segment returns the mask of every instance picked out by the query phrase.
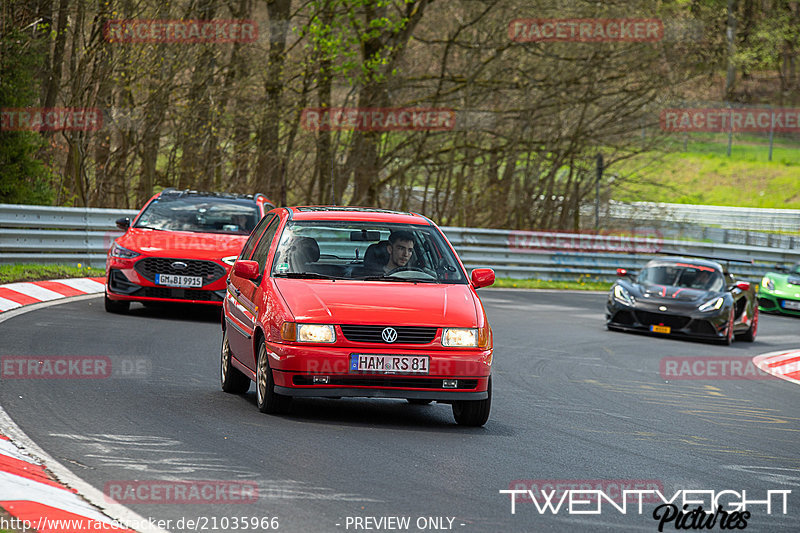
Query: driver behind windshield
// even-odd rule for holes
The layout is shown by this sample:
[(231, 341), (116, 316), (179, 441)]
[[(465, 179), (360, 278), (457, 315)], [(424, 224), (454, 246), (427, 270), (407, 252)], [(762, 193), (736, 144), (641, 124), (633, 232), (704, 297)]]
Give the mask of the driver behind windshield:
[(389, 256), (388, 262), (384, 267), (384, 273), (390, 272), (396, 269), (409, 266), (409, 262), (413, 254), (414, 248), (414, 243), (413, 236), (410, 232), (403, 230), (399, 230), (391, 233), (388, 240), (387, 249)]

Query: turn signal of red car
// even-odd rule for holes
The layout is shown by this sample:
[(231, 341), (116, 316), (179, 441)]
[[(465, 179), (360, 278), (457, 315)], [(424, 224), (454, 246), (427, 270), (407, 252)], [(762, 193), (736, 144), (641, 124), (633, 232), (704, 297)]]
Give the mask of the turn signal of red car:
[(282, 340), (287, 341), (296, 341), (296, 323), (292, 322), (283, 322), (281, 329), (281, 336)]
[(484, 349), (491, 348), (492, 344), (492, 334), (491, 329), (488, 325), (478, 329), (478, 347)]

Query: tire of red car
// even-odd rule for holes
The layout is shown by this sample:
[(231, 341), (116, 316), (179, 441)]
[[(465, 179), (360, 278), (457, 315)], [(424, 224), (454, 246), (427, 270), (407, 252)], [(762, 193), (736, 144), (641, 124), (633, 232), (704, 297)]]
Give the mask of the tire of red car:
[(275, 385), (271, 369), (269, 365), (267, 351), (265, 342), (262, 338), (260, 341), (257, 361), (256, 380), (257, 404), (259, 411), (270, 414), (279, 414), (285, 412), (288, 408), (292, 398), (276, 393), (274, 389)]
[(461, 401), (455, 401), (452, 405), (453, 416), (458, 424), (468, 426), (483, 426), (488, 420), (491, 407), (492, 385), (492, 379), (490, 375), (488, 382), (487, 391), (488, 395), (486, 399), (481, 400)]
[(221, 387), (223, 391), (233, 394), (244, 394), (249, 390), (250, 384), (250, 379), (231, 364), (231, 353), (227, 333), (227, 329), (224, 329), (221, 347), (220, 364), (220, 371)]

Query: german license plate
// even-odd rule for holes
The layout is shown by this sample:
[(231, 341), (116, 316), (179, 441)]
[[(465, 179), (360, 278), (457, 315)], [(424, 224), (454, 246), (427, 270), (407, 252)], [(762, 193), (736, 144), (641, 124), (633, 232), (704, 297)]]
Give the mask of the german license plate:
[(393, 355), (359, 354), (351, 354), (350, 359), (350, 372), (398, 373), (429, 374), (429, 356)]
[(669, 334), (671, 331), (671, 327), (667, 326), (657, 325), (650, 325), (650, 332)]
[(794, 310), (800, 310), (800, 301), (784, 300), (783, 302), (783, 306), (785, 309)]
[(199, 276), (188, 276), (164, 274), (156, 274), (155, 280), (155, 284), (178, 287), (196, 287), (198, 288), (203, 286), (203, 278)]

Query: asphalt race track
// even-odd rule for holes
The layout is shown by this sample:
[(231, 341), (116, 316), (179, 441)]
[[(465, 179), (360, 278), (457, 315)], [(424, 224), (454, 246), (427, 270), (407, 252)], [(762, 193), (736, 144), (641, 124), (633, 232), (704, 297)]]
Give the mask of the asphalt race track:
[[(494, 331), (493, 407), (488, 425), (474, 430), (455, 425), (449, 405), (414, 406), (399, 400), (340, 399), (296, 399), (288, 416), (265, 416), (256, 410), (254, 386), (246, 396), (227, 395), (219, 389), (218, 356), (221, 337), (217, 310), (176, 308), (147, 309), (135, 304), (127, 316), (106, 314), (100, 297), (30, 311), (0, 323), (0, 356), (86, 356), (111, 363), (112, 373), (96, 379), (17, 379), (5, 374), (0, 384), (0, 404), (21, 429), (50, 455), (100, 491), (145, 482), (226, 481), (257, 488), (257, 497), (244, 504), (218, 495), (213, 503), (127, 503), (128, 508), (154, 520), (172, 520), (171, 531), (195, 530), (174, 525), (181, 519), (202, 520), (207, 531), (234, 531), (232, 519), (278, 518), (278, 532), (455, 531), (466, 533), (520, 531), (658, 531), (652, 503), (645, 503), (642, 514), (630, 503), (624, 515), (606, 502), (600, 514), (540, 513), (531, 501), (519, 501), (511, 513), (511, 497), (498, 491), (559, 481), (612, 488), (625, 484), (662, 487), (667, 498), (681, 490), (746, 491), (748, 500), (765, 500), (769, 491), (791, 490), (785, 515), (776, 495), (769, 515), (764, 504), (751, 507), (746, 531), (797, 531), (800, 517), (800, 386), (773, 378), (663, 379), (660, 370), (666, 357), (742, 359), (763, 353), (800, 347), (800, 319), (762, 315), (756, 343), (735, 342), (732, 347), (606, 331), (603, 319), (605, 295), (482, 289), (481, 293)], [(386, 517), (408, 517), (409, 523), (387, 521)], [(665, 524), (664, 531), (676, 531), (674, 522)]]

